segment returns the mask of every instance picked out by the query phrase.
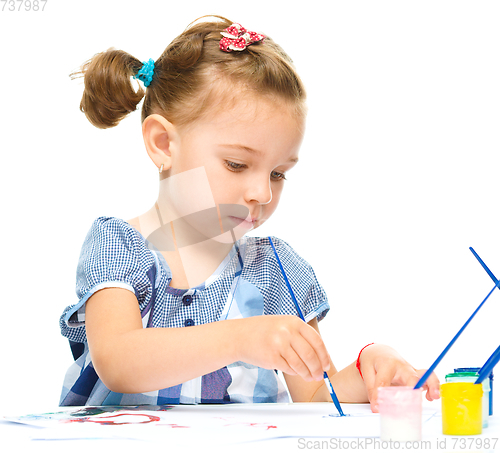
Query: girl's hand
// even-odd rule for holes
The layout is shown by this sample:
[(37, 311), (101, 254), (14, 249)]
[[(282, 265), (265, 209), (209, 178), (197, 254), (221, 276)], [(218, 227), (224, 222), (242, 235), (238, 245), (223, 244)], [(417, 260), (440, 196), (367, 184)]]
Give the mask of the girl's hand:
[[(377, 388), (381, 387), (394, 385), (414, 387), (426, 370), (417, 370), (413, 367), (391, 347), (379, 344), (374, 344), (365, 348), (362, 352), (360, 358), (361, 370), (365, 383), (369, 401), (373, 412), (378, 412), (377, 395)], [(439, 398), (439, 380), (433, 372), (426, 382), (422, 387), (426, 392), (426, 399), (429, 401)]]
[(263, 368), (280, 370), (290, 375), (298, 375), (307, 381), (319, 381), (323, 379), (323, 373), (330, 368), (330, 357), (324, 344), (318, 332), (313, 328), (295, 316), (287, 315), (265, 315), (241, 319), (241, 326), (237, 349), (237, 359)]

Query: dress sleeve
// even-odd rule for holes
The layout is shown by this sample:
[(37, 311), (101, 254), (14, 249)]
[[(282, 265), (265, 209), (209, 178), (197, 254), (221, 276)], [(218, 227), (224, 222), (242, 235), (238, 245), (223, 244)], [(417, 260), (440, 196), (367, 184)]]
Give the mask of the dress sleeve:
[[(319, 321), (324, 318), (330, 308), (326, 293), (318, 281), (312, 266), (295, 251), (287, 242), (275, 237), (271, 237), (280, 261), (296, 300), (307, 323), (316, 317)], [(263, 256), (256, 255), (256, 267), (263, 265), (267, 275), (260, 288), (264, 295), (265, 305), (264, 310), (265, 314), (286, 314), (299, 316), (289, 289), (268, 238), (259, 238), (259, 248), (264, 251)]]
[(71, 338), (64, 332), (72, 328), (83, 326), (85, 322), (85, 303), (94, 293), (102, 289), (113, 287), (127, 289), (135, 294), (141, 306), (145, 304), (152, 289), (152, 284), (147, 271), (156, 264), (152, 254), (145, 246), (144, 241), (136, 230), (121, 219), (101, 217), (94, 222), (84, 241), (77, 268), (76, 292), (79, 300), (76, 304), (66, 308), (61, 318), (60, 323), (63, 335)]

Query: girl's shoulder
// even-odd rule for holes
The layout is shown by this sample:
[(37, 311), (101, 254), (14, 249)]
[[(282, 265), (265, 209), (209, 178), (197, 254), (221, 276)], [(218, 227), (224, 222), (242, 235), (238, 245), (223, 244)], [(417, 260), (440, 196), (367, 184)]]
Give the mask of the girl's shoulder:
[(140, 233), (128, 223), (120, 218), (105, 216), (101, 216), (94, 220), (85, 238), (81, 251), (80, 260), (103, 261), (109, 262), (111, 261), (120, 262), (134, 260), (134, 261), (143, 262), (148, 265), (151, 261), (151, 251), (148, 249), (146, 241)]
[(102, 282), (119, 281), (125, 281), (134, 287), (138, 291), (136, 287), (147, 285), (151, 279), (148, 273), (154, 267), (159, 267), (156, 257), (148, 247), (146, 242), (142, 235), (129, 224), (123, 220), (115, 217), (102, 216), (94, 220), (83, 243), (77, 267), (77, 284), (86, 288)]
[(130, 223), (124, 220), (117, 217), (109, 216), (100, 216), (95, 219), (92, 224), (90, 228), (101, 228), (105, 227), (118, 228), (123, 230), (134, 229)]
[(270, 237), (247, 237), (243, 244), (243, 263), (242, 278), (257, 287), (264, 297), (265, 303), (265, 312), (269, 314), (291, 314), (296, 315), (297, 311), (293, 299), (296, 298), (303, 314), (308, 321), (315, 316), (320, 320), (325, 316), (329, 309), (328, 300), (325, 292), (318, 280), (312, 266), (283, 239), (272, 236)]
[(110, 241), (125, 242), (145, 242), (144, 238), (141, 235), (134, 227), (127, 222), (119, 218), (106, 216), (101, 216), (94, 220), (87, 234), (87, 239), (97, 239), (106, 242)]
[(251, 246), (266, 252), (272, 251), (271, 243), (275, 246), (285, 249), (289, 250), (293, 250), (289, 243), (282, 239), (274, 236), (261, 236), (263, 237), (255, 236), (244, 236), (240, 242), (246, 243), (247, 246)]
[(309, 263), (300, 255), (293, 248), (288, 242), (280, 238), (274, 236), (258, 237), (246, 236), (242, 242), (243, 254), (247, 263), (252, 263), (256, 265), (260, 265), (265, 264), (269, 265), (273, 268), (279, 268), (278, 259), (285, 267), (291, 265), (295, 267), (310, 267)]

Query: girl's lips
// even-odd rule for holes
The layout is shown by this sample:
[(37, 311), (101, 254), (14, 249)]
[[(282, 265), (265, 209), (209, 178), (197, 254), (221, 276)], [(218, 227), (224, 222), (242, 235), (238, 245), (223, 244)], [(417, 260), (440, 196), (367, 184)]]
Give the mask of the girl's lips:
[(235, 222), (237, 226), (239, 226), (245, 229), (252, 229), (257, 219), (246, 218), (244, 219), (237, 217), (233, 216), (229, 216), (229, 218)]

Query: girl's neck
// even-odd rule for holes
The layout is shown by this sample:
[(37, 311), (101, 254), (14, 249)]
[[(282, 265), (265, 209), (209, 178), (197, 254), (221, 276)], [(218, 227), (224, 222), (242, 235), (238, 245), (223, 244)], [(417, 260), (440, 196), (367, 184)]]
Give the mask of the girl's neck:
[[(203, 235), (193, 229), (192, 225), (179, 219), (163, 204), (156, 203), (149, 211), (127, 222), (151, 242), (154, 247), (161, 252), (170, 268), (173, 277), (169, 286), (180, 289), (186, 289), (195, 287), (206, 281), (214, 272), (230, 251), (233, 246), (232, 236), (229, 232), (215, 238), (208, 237), (204, 241)], [(164, 219), (168, 219), (166, 224)]]

